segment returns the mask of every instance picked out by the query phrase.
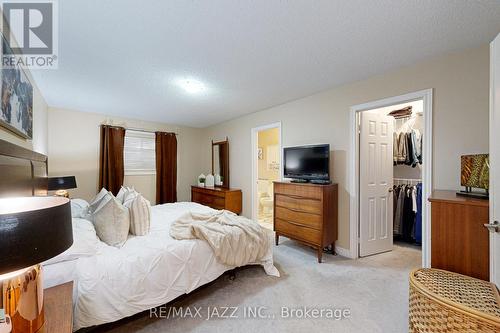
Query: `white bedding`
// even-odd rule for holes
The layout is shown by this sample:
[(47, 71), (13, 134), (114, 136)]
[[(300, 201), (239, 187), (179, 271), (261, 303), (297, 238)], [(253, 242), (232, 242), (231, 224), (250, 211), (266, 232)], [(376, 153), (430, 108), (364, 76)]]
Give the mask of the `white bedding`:
[[(211, 208), (194, 203), (183, 202), (152, 207), (151, 232), (145, 236), (130, 236), (122, 248), (111, 247), (101, 242), (98, 255), (80, 258), (70, 262), (64, 262), (45, 266), (44, 274), (45, 286), (52, 286), (74, 278), (74, 331), (82, 328), (114, 321), (166, 303), (205, 284), (214, 280), (226, 271), (235, 268), (218, 263), (210, 246), (203, 240), (173, 240), (169, 234), (170, 224), (187, 211), (200, 212), (210, 212)], [(270, 246), (268, 255), (272, 261), (272, 250)]]

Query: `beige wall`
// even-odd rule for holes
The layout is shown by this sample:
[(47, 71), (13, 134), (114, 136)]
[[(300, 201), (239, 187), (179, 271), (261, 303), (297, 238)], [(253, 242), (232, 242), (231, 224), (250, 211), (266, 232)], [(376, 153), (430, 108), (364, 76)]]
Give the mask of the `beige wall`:
[(202, 151), (205, 169), (209, 169), (210, 157), (210, 139), (228, 136), (230, 143), (231, 186), (241, 188), (243, 192), (243, 214), (251, 217), (251, 128), (275, 122), (281, 121), (283, 146), (317, 143), (330, 143), (332, 151), (332, 159), (333, 181), (339, 182), (339, 246), (349, 250), (349, 196), (347, 178), (349, 139), (349, 108), (353, 105), (429, 88), (434, 88), (434, 117), (433, 121), (434, 157), (433, 167), (435, 188), (444, 189), (459, 189), (459, 156), (466, 153), (488, 152), (489, 61), (489, 46), (485, 45), (481, 47), (447, 55), (366, 80), (346, 85), (210, 127), (205, 130), (204, 147)]
[[(49, 108), (48, 115), (48, 122), (50, 130), (48, 138), (49, 148), (49, 176), (76, 175), (78, 188), (69, 192), (71, 196), (89, 200), (96, 194), (98, 185), (99, 130), (99, 125), (106, 122), (127, 127), (140, 128), (151, 130), (173, 131), (179, 134), (177, 138), (178, 142), (178, 201), (190, 201), (190, 185), (194, 184), (197, 176), (200, 172), (199, 143), (201, 139), (201, 130), (186, 127), (115, 117), (110, 117), (99, 114), (73, 111), (53, 108)], [(154, 204), (155, 200), (155, 175), (143, 175), (139, 176), (126, 176), (123, 183), (128, 186), (133, 186)]]
[(260, 179), (275, 180), (279, 179), (279, 170), (268, 169), (267, 152), (268, 146), (275, 146), (279, 145), (279, 128), (274, 128), (266, 130), (260, 131), (258, 134), (258, 147), (263, 149), (262, 156), (264, 157), (258, 161), (258, 178)]

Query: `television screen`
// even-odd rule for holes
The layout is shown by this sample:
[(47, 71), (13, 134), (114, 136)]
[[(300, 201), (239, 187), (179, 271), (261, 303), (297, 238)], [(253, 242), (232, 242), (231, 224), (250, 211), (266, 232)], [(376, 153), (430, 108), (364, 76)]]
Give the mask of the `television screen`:
[(478, 154), (476, 155), (467, 155), (461, 156), (461, 185), (465, 187), (488, 189), (489, 187), (489, 154)]
[(329, 153), (330, 149), (328, 144), (323, 144), (319, 145), (315, 145), (284, 148), (284, 177), (289, 178), (297, 178), (311, 180), (315, 179), (320, 180), (329, 180)]

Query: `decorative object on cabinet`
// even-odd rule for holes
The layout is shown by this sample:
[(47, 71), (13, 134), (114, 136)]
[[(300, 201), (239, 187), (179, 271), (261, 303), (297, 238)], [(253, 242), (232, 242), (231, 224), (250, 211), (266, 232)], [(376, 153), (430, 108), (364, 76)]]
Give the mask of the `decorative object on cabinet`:
[[(465, 190), (457, 192), (458, 195), (487, 199), (489, 194), (489, 171), (490, 167), (489, 160), (489, 154), (478, 154), (474, 155), (467, 155), (461, 156), (461, 186), (465, 187)], [(486, 192), (474, 192), (472, 188), (484, 189)]]
[(198, 176), (198, 186), (200, 187), (204, 187), (205, 185), (206, 176), (204, 174), (200, 174), (202, 175)]
[(338, 184), (320, 185), (304, 183), (274, 182), (274, 228), (276, 240), (276, 245), (278, 245), (280, 235), (302, 242), (317, 249), (318, 262), (321, 262), (322, 258), (323, 248), (330, 245), (334, 248), (338, 233)]
[(221, 177), (222, 187), (226, 188), (230, 188), (229, 165), (229, 144), (227, 136), (226, 139), (223, 141), (216, 142), (212, 141), (212, 174), (214, 175), (219, 174)]
[(0, 308), (5, 310), (5, 314), (9, 316), (12, 322), (12, 333), (37, 332), (44, 324), (44, 314), (42, 270), (40, 263), (54, 257), (68, 249), (73, 243), (72, 225), (70, 201), (66, 198), (58, 197), (17, 197), (0, 199), (0, 239), (9, 240), (0, 242), (0, 289), (2, 293), (0, 299)]
[(218, 210), (225, 209), (233, 212), (237, 214), (240, 214), (242, 210), (242, 194), (241, 190), (237, 189), (231, 189), (219, 187), (209, 188), (205, 188), (196, 186), (192, 186), (191, 193), (191, 201), (199, 203), (210, 207)]
[(489, 281), (489, 231), (482, 225), (489, 222), (489, 200), (484, 200), (458, 196), (452, 191), (434, 191), (429, 199), (432, 211), (431, 242), (431, 267), (450, 271)]
[(77, 188), (76, 180), (75, 176), (65, 176), (61, 177), (49, 177), (48, 180), (48, 190), (51, 191), (56, 191), (54, 195), (69, 198), (68, 189), (72, 189)]
[(208, 174), (206, 177), (205, 182), (205, 187), (214, 187), (215, 185), (215, 179), (213, 175), (212, 174)]
[(500, 296), (496, 287), (493, 283), (438, 269), (418, 269), (410, 272), (409, 287), (409, 333), (428, 332), (464, 332), (487, 333), (500, 331)]
[(215, 174), (214, 177), (215, 186), (222, 186), (223, 182), (222, 184), (221, 176), (219, 174)]

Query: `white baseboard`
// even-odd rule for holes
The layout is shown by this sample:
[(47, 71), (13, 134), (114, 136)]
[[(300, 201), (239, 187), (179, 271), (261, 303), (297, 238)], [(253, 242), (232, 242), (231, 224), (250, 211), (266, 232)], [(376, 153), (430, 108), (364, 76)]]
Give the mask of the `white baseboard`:
[(335, 246), (335, 253), (341, 256), (348, 258), (352, 258), (352, 256), (351, 251), (341, 247), (337, 246)]

